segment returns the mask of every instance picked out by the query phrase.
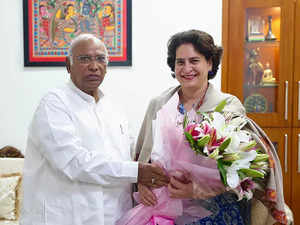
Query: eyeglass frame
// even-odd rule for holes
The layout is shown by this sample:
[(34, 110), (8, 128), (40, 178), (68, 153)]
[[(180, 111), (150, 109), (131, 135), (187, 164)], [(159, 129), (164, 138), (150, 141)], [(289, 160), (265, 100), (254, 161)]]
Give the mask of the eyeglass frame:
[[(84, 64), (85, 65), (89, 64), (94, 61), (98, 63), (99, 64), (106, 64), (107, 66), (108, 62), (108, 56), (103, 54), (101, 54), (99, 55), (94, 56), (88, 55), (84, 55), (72, 56), (71, 54), (71, 58), (73, 57), (77, 59), (80, 64)], [(86, 57), (87, 57), (87, 61), (85, 61), (81, 58)], [(100, 57), (101, 59), (102, 60), (97, 60), (97, 57)]]

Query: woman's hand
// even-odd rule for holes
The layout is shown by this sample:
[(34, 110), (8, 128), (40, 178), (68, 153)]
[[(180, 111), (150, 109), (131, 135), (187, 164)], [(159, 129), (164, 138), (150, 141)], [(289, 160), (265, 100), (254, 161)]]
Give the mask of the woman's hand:
[(157, 199), (155, 195), (150, 188), (144, 185), (139, 183), (138, 186), (139, 197), (142, 204), (146, 206), (153, 206), (157, 204)]
[(222, 193), (226, 190), (224, 186), (223, 185), (221, 186), (215, 187), (209, 186), (205, 184), (203, 184), (193, 183), (193, 198), (196, 199), (206, 199), (217, 196), (218, 195)]
[(224, 192), (225, 191), (225, 187), (208, 187), (207, 185), (203, 184), (198, 184), (192, 181), (186, 182), (179, 181), (179, 180), (173, 177), (172, 177), (168, 186), (169, 193), (171, 198), (188, 199), (207, 199), (215, 196)]
[(182, 182), (177, 179), (173, 177), (171, 177), (170, 182), (168, 185), (168, 189), (171, 198), (189, 199), (193, 198), (193, 183), (191, 182)]

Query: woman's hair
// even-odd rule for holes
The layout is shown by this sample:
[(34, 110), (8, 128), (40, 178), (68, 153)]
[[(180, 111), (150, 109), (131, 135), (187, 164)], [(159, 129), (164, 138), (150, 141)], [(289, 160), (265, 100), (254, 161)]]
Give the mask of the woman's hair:
[[(175, 69), (176, 51), (179, 46), (183, 44), (192, 44), (195, 50), (206, 58), (207, 61), (212, 60), (212, 69), (208, 75), (208, 79), (213, 79), (216, 75), (221, 59), (223, 51), (223, 48), (215, 45), (212, 36), (205, 32), (198, 30), (190, 30), (178, 33), (172, 36), (168, 42), (168, 50), (167, 63), (173, 73)], [(175, 76), (172, 72), (172, 76), (175, 77)]]

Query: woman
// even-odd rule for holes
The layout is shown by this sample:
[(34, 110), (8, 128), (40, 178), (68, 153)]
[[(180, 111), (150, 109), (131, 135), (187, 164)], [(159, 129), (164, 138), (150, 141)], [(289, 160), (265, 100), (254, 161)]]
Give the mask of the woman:
[[(146, 162), (151, 161), (157, 161), (160, 157), (164, 157), (164, 150), (156, 139), (163, 139), (164, 143), (169, 141), (169, 136), (165, 133), (157, 134), (157, 127), (161, 126), (163, 120), (159, 118), (163, 112), (168, 112), (168, 117), (174, 118), (177, 122), (167, 124), (171, 130), (181, 129), (181, 133), (183, 133), (182, 126), (177, 126), (183, 123), (184, 114), (191, 116), (196, 118), (196, 111), (205, 112), (213, 111), (220, 102), (225, 99), (227, 103), (224, 109), (225, 112), (231, 112), (236, 114), (245, 116), (245, 109), (239, 100), (234, 96), (217, 91), (209, 81), (214, 78), (218, 70), (223, 50), (222, 48), (215, 45), (212, 37), (208, 34), (204, 32), (196, 30), (191, 30), (178, 33), (172, 36), (168, 43), (168, 55), (167, 62), (172, 72), (172, 76), (177, 79), (180, 84), (178, 87), (169, 89), (160, 96), (152, 100), (148, 108), (138, 139), (136, 149), (139, 156), (137, 160)], [(230, 225), (228, 224), (243, 225), (250, 224), (250, 208), (251, 201), (237, 201), (236, 195), (231, 192), (225, 192), (225, 188), (213, 188), (203, 184), (203, 190), (199, 192), (195, 193), (195, 187), (192, 182), (180, 180), (172, 176), (168, 187), (169, 197), (176, 199), (184, 199), (189, 206), (195, 207), (200, 204), (212, 213), (208, 216), (196, 219), (183, 211), (183, 215), (175, 220), (176, 224), (184, 225), (189, 224), (219, 224)], [(286, 217), (283, 209), (284, 203), (282, 192), (281, 170), (277, 156), (271, 142), (254, 122), (249, 120), (249, 125), (257, 134), (258, 140), (274, 159), (275, 167), (271, 169), (271, 178), (268, 184), (273, 187), (272, 192), (277, 198), (277, 202), (270, 200), (271, 204), (267, 204), (273, 213), (273, 218), (271, 222), (276, 220), (284, 224), (286, 223)], [(138, 183), (139, 198), (142, 203), (147, 206), (154, 206), (158, 200), (152, 190)]]

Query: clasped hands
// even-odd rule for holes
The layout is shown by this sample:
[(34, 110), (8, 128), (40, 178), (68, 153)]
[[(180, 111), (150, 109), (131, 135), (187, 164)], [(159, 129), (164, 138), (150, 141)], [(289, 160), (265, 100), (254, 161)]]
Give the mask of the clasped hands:
[(153, 206), (157, 203), (157, 199), (155, 195), (152, 191), (152, 189), (159, 188), (163, 186), (167, 186), (169, 193), (170, 198), (187, 199), (207, 199), (215, 196), (225, 191), (225, 188), (217, 188), (209, 187), (205, 184), (198, 184), (190, 180), (190, 175), (186, 173), (182, 173), (181, 171), (175, 171), (167, 176), (164, 170), (158, 166), (154, 164), (144, 164), (140, 163), (139, 166), (138, 187), (139, 195), (141, 203), (147, 206)]

